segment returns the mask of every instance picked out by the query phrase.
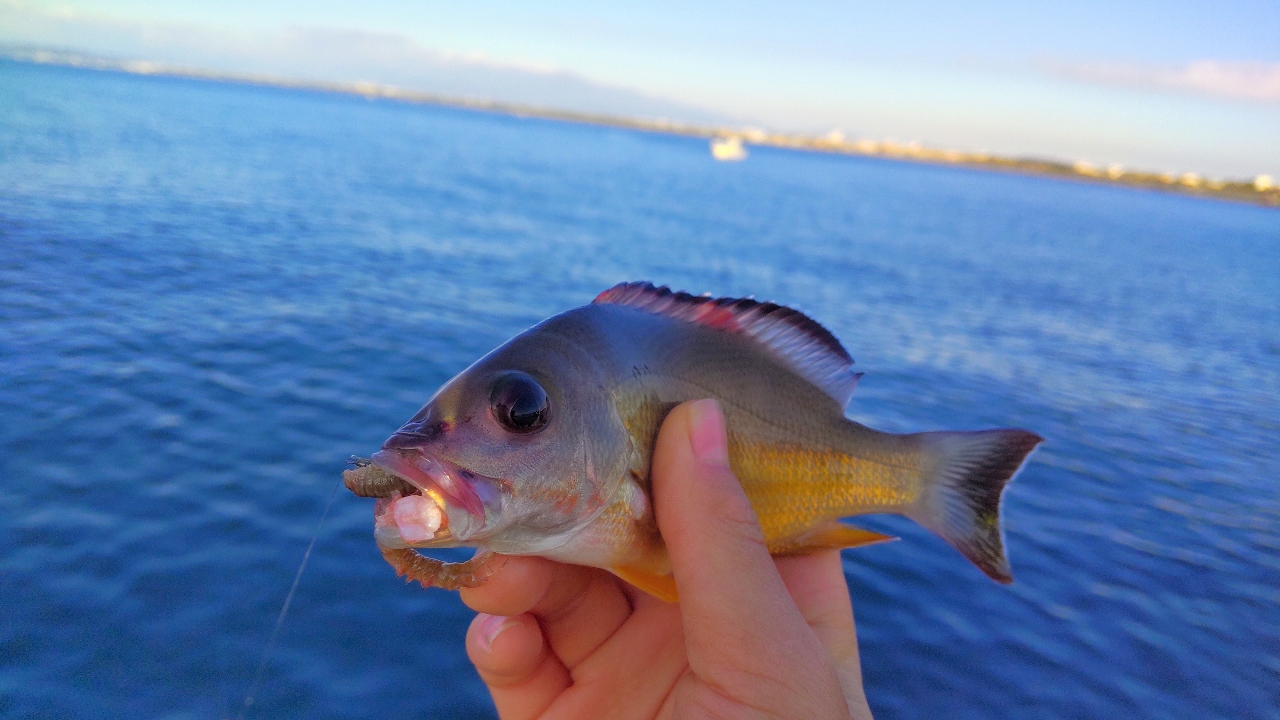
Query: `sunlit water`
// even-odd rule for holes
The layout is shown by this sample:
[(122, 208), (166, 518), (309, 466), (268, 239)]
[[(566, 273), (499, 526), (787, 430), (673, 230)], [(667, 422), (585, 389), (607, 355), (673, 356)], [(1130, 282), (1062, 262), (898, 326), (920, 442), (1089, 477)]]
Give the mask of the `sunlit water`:
[[(349, 454), (369, 454), (446, 379), (508, 336), (621, 280), (648, 279), (693, 291), (774, 299), (808, 311), (841, 338), (866, 372), (850, 416), (893, 431), (1024, 426), (1049, 438), (1006, 495), (1007, 535), (1017, 583), (998, 587), (928, 532), (895, 517), (868, 521), (904, 541), (846, 553), (871, 703), (880, 718), (1278, 717), (1280, 679), (1280, 214), (1271, 210), (1070, 182), (756, 148), (744, 164), (715, 164), (701, 140), (312, 93), (0, 63), (0, 715), (5, 717), (210, 718), (235, 716), (297, 565)], [(340, 493), (267, 668), (251, 717), (493, 717), (486, 693), (463, 655), (469, 613), (453, 594), (404, 586), (378, 556), (371, 535), (371, 502)]]

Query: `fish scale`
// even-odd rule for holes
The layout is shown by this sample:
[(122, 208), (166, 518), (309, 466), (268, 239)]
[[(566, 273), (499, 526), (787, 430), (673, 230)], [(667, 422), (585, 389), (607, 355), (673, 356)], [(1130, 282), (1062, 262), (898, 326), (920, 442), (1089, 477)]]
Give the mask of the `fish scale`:
[[(795, 446), (764, 445), (745, 443), (732, 436), (729, 443), (731, 467), (740, 480), (753, 507), (757, 510), (767, 542), (779, 541), (804, 531), (820, 520), (911, 506), (919, 494), (912, 491), (912, 473), (906, 469), (884, 465), (828, 450), (817, 450)], [(862, 482), (848, 482), (847, 477), (858, 477)]]

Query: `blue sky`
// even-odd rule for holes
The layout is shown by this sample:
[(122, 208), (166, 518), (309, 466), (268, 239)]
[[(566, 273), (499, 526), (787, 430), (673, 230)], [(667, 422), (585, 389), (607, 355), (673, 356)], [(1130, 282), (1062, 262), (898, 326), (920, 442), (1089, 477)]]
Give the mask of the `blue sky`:
[(231, 70), (392, 83), (434, 91), (597, 110), (817, 132), (840, 128), (847, 136), (922, 142), (939, 147), (1086, 160), (1157, 170), (1231, 176), (1280, 175), (1280, 2), (1187, 3), (1122, 0), (1051, 5), (990, 0), (956, 6), (934, 2), (794, 3), (651, 2), (637, 7), (581, 2), (470, 2), (174, 0), (0, 0), (0, 41)]

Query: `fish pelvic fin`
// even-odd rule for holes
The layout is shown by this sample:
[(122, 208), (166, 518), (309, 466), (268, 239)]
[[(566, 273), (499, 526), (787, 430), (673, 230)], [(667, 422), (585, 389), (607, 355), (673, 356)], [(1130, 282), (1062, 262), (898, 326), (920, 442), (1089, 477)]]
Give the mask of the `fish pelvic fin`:
[(1038, 435), (1022, 429), (998, 429), (972, 432), (933, 432), (920, 434), (927, 451), (935, 456), (936, 461), (925, 475), (921, 500), (906, 515), (944, 538), (995, 582), (1008, 585), (1013, 579), (1005, 550), (1000, 518), (1000, 501), (1006, 485), (1020, 469), (1028, 456), (1044, 439)]
[(678, 603), (678, 595), (675, 581), (672, 575), (660, 575), (653, 571), (635, 566), (620, 566), (609, 568), (609, 570), (623, 580), (643, 591), (667, 603)]
[(894, 541), (898, 538), (834, 521), (830, 521), (800, 535), (769, 543), (770, 554), (777, 556), (802, 555), (821, 550), (851, 548)]

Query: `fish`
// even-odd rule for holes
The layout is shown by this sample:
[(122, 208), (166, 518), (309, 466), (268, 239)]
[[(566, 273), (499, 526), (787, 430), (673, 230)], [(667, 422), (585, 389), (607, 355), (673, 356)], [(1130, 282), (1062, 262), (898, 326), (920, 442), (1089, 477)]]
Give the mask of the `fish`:
[[(663, 601), (679, 600), (667, 552), (654, 516), (649, 467), (660, 425), (671, 408), (690, 399), (716, 398), (725, 414), (730, 464), (757, 516), (769, 551), (777, 557), (868, 545), (897, 539), (842, 522), (857, 515), (888, 513), (903, 515), (939, 535), (994, 582), (1012, 583), (1001, 522), (1001, 499), (1005, 488), (1043, 438), (1030, 430), (1011, 428), (898, 434), (874, 430), (845, 416), (860, 377), (848, 352), (828, 329), (794, 308), (750, 298), (718, 298), (675, 291), (646, 282), (629, 282), (605, 290), (590, 303), (553, 316), (505, 342), (446, 383), (367, 460), (343, 474), (347, 487), (358, 495), (375, 498), (374, 537), (386, 560), (409, 581), (455, 589), (480, 584), (491, 574), (497, 557), (532, 556), (603, 569)], [(450, 564), (422, 556), (420, 549), (475, 547), (478, 555), (467, 563)]]

